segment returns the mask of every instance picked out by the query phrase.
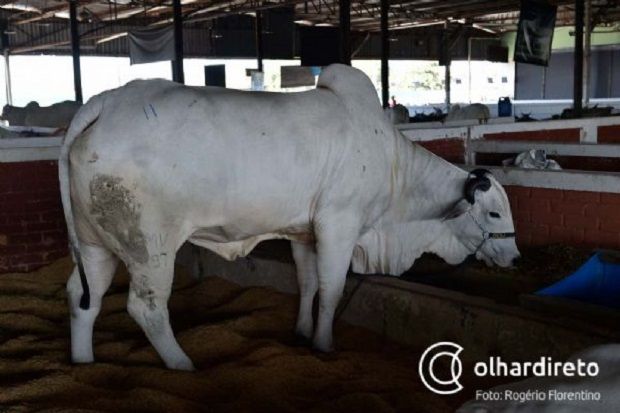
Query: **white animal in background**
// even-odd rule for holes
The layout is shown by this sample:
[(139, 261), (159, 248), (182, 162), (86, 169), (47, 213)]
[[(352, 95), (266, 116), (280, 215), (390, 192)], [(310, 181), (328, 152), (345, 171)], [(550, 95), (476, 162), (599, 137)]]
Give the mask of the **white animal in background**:
[(485, 104), (475, 103), (462, 107), (458, 104), (452, 105), (448, 114), (445, 119), (445, 122), (467, 120), (477, 120), (481, 123), (486, 123), (490, 117), (490, 113), (489, 109)]
[(538, 149), (533, 149), (521, 153), (514, 158), (510, 158), (501, 162), (505, 166), (513, 166), (525, 169), (554, 170), (560, 170), (562, 169), (558, 162), (552, 159), (548, 159), (545, 150)]
[(67, 128), (81, 105), (81, 104), (71, 101), (63, 101), (47, 107), (42, 107), (36, 102), (31, 102), (23, 108), (10, 105), (5, 105), (2, 112), (1, 119), (8, 121), (9, 125), (14, 126), (32, 126), (56, 128)]
[[(592, 347), (570, 357), (568, 361), (576, 365), (580, 360), (585, 363), (595, 362), (598, 367), (598, 374), (593, 377), (588, 375), (584, 377), (576, 375), (569, 377), (535, 377), (513, 383), (492, 388), (491, 391), (502, 396), (502, 400), (489, 401), (473, 400), (466, 403), (458, 409), (456, 413), (549, 413), (620, 412), (620, 344), (609, 344)], [(525, 399), (526, 392), (533, 394), (543, 394), (545, 398), (539, 396), (534, 400)], [(601, 400), (592, 400), (592, 395), (598, 393)], [(524, 399), (518, 399), (523, 393)]]
[(409, 110), (404, 105), (400, 104), (396, 104), (395, 106), (385, 108), (384, 111), (387, 116), (392, 123), (393, 124), (398, 124), (409, 123)]
[[(93, 325), (119, 259), (124, 261), (131, 275), (128, 309), (169, 368), (190, 369), (194, 366), (175, 339), (169, 321), (167, 302), (171, 292), (175, 252), (187, 240), (231, 260), (249, 253), (262, 240), (279, 238), (291, 240), (301, 294), (296, 333), (312, 340), (315, 349), (331, 351), (333, 315), (342, 294), (349, 265), (361, 273), (401, 274), (425, 251), (433, 251), (451, 263), (459, 263), (472, 253), (486, 262), (508, 267), (518, 255), (507, 194), (493, 177), (483, 171), (467, 173), (406, 139), (384, 116), (371, 81), (360, 71), (344, 65), (332, 65), (323, 70), (315, 90), (288, 94), (191, 87), (163, 80), (135, 81), (92, 98), (77, 114), (67, 133), (59, 162), (61, 190), (69, 234), (77, 264), (67, 284), (71, 313), (72, 360), (76, 362), (93, 362), (92, 339)], [(319, 292), (318, 320), (315, 327), (312, 308), (313, 298)]]

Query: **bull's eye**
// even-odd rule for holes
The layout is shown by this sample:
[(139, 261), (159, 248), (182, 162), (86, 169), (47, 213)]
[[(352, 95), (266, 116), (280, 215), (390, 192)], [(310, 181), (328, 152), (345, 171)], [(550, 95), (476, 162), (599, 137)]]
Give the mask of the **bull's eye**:
[(490, 217), (495, 218), (500, 218), (500, 214), (497, 212), (491, 212), (489, 213)]

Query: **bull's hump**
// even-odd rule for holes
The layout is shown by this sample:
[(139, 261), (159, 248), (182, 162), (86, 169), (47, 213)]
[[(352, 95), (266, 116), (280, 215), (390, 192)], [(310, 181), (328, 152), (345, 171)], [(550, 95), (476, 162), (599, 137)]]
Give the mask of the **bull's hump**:
[(319, 77), (317, 84), (317, 89), (325, 89), (334, 93), (339, 99), (343, 107), (347, 109), (349, 118), (363, 128), (375, 128), (381, 124), (386, 130), (390, 129), (387, 124), (387, 119), (384, 115), (376, 90), (368, 77), (361, 71), (352, 67), (340, 64), (333, 64), (324, 69)]

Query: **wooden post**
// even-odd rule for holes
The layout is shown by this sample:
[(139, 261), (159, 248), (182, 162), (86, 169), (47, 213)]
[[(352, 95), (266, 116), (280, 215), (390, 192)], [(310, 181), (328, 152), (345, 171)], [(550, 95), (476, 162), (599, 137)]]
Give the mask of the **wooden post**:
[(77, 17), (77, 0), (69, 0), (70, 23), (71, 45), (73, 65), (75, 100), (76, 102), (83, 103), (83, 99), (81, 81), (80, 54), (80, 46), (79, 31)]
[(351, 56), (350, 33), (350, 12), (351, 0), (339, 0), (339, 7), (340, 29), (340, 45), (341, 49), (340, 58), (340, 62), (344, 64), (351, 65)]
[(263, 72), (263, 59), (264, 55), (263, 48), (263, 41), (262, 18), (262, 14), (260, 10), (256, 10), (255, 33), (256, 48), (257, 58), (257, 64), (259, 72)]
[(173, 81), (180, 83), (184, 83), (184, 76), (183, 59), (184, 55), (183, 46), (183, 21), (181, 0), (173, 0), (173, 19), (174, 33), (175, 55), (175, 59), (171, 62), (172, 68)]
[(389, 0), (381, 0), (381, 74), (382, 96), (382, 102), (385, 109), (389, 104), (389, 55), (390, 57), (389, 42), (388, 17), (389, 5)]
[(583, 106), (583, 52), (584, 46), (583, 42), (584, 14), (584, 0), (575, 0), (575, 35), (574, 60), (573, 111), (574, 117), (581, 117)]

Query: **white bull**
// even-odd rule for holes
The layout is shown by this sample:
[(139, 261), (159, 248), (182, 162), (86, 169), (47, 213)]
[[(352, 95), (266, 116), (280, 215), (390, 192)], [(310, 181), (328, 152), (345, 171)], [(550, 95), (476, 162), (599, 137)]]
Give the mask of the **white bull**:
[[(324, 70), (314, 91), (285, 94), (188, 87), (162, 80), (138, 81), (94, 97), (78, 112), (66, 136), (59, 164), (63, 203), (77, 265), (67, 284), (71, 310), (72, 357), (75, 362), (92, 362), (92, 326), (119, 259), (126, 263), (131, 276), (128, 309), (169, 368), (192, 369), (192, 364), (176, 341), (169, 323), (167, 304), (172, 285), (175, 252), (187, 240), (229, 259), (248, 254), (261, 240), (280, 238), (291, 240), (301, 295), (296, 331), (324, 351), (332, 350), (332, 322), (351, 261), (356, 272), (401, 274), (425, 251), (432, 251), (455, 264), (474, 252), (480, 259), (506, 266), (519, 254), (511, 234), (491, 240), (488, 232), (510, 233), (514, 230), (508, 200), (501, 186), (491, 177), (479, 173), (474, 177), (407, 140), (384, 116), (372, 84), (361, 71), (337, 64)], [(319, 296), (318, 320), (315, 329), (311, 305), (318, 290)]]
[(79, 109), (81, 105), (79, 103), (71, 101), (64, 101), (46, 107), (42, 107), (36, 102), (31, 102), (24, 107), (18, 107), (10, 105), (5, 105), (3, 109), (1, 118), (6, 121), (12, 126), (32, 126), (56, 128), (64, 128), (68, 127), (73, 117)]
[(477, 120), (482, 123), (486, 123), (490, 117), (490, 113), (489, 109), (486, 105), (478, 103), (474, 103), (463, 107), (457, 104), (453, 105), (445, 119), (445, 122), (467, 120)]
[(392, 107), (388, 107), (384, 109), (384, 113), (393, 124), (398, 124), (409, 123), (409, 110), (404, 105), (400, 104), (396, 104), (396, 105)]

